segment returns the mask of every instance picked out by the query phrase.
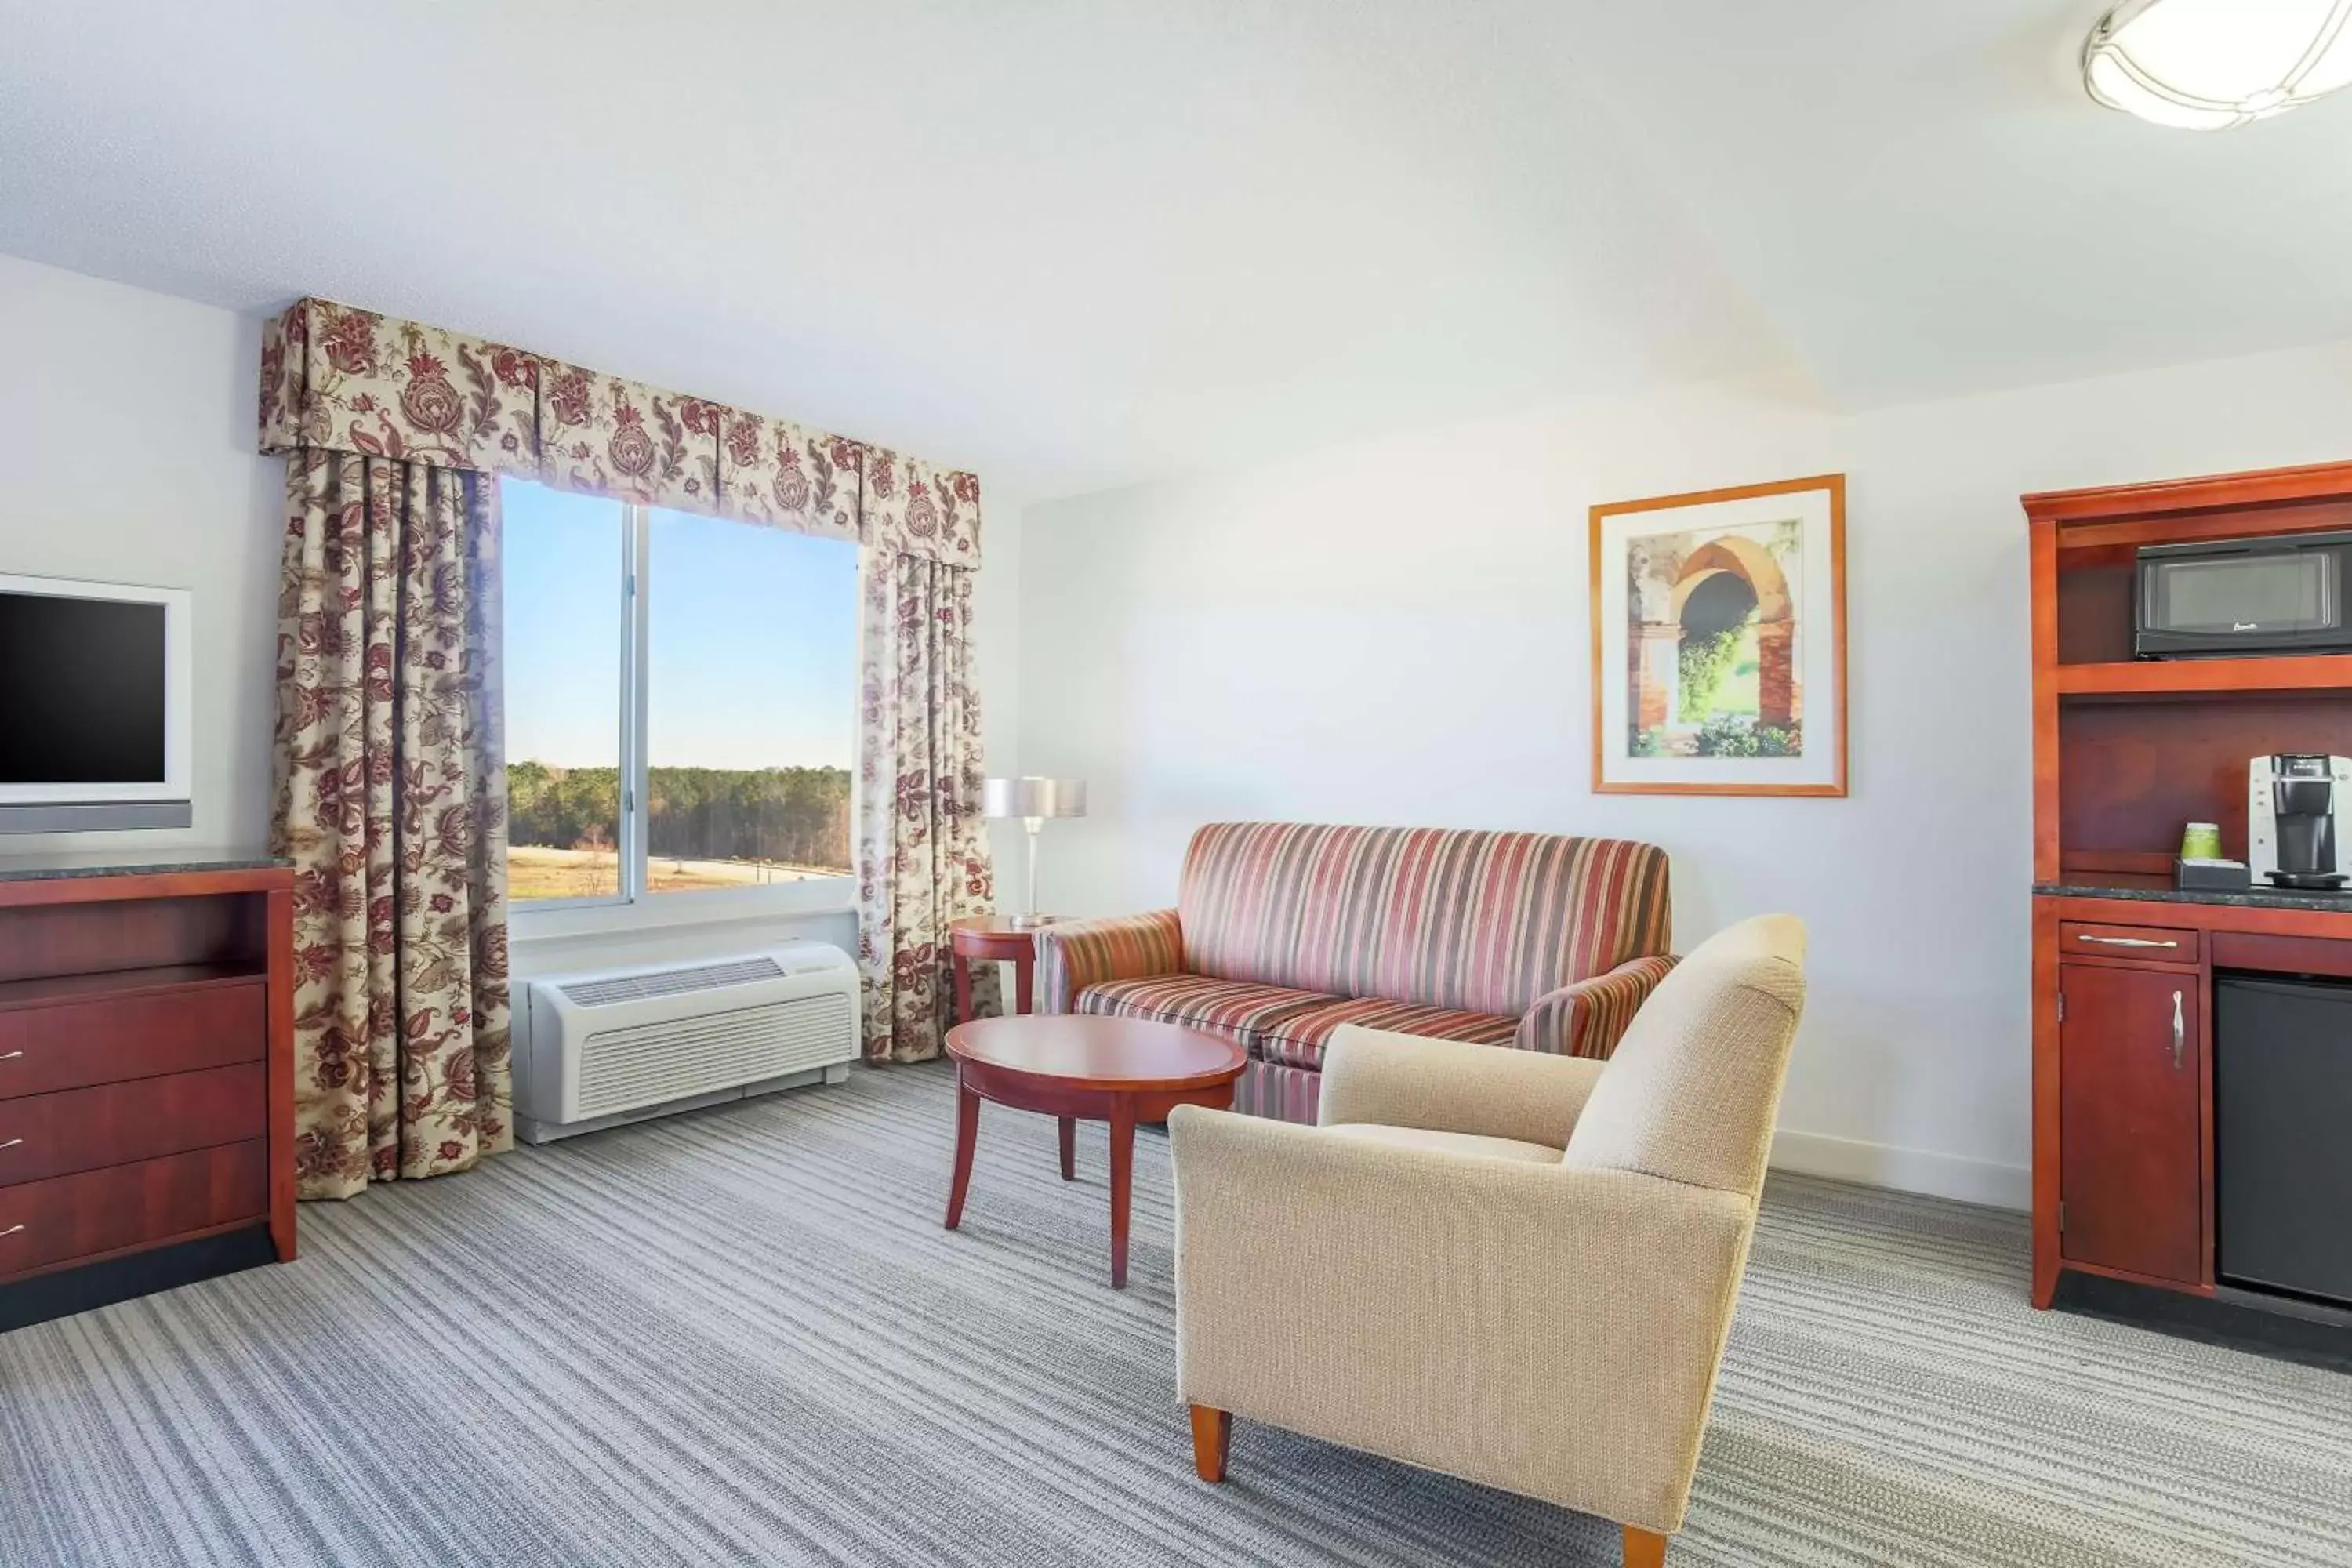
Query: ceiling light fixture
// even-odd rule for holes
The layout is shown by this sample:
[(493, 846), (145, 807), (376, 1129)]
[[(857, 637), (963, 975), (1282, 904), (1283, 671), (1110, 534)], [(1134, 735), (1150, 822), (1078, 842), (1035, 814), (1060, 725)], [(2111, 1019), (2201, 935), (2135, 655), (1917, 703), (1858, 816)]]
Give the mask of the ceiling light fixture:
[(2164, 126), (2199, 130), (2225, 130), (2273, 116), (2352, 82), (2352, 0), (2127, 0), (2111, 10), (2089, 36), (2083, 58), (2086, 88), (2096, 101)]

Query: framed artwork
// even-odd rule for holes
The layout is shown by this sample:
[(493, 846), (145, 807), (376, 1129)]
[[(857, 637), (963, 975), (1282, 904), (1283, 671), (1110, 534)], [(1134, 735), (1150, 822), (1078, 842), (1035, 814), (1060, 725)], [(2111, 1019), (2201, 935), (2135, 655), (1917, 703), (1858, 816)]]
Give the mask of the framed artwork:
[(1828, 476), (1595, 506), (1591, 510), (1591, 584), (1594, 725), (1593, 787), (1596, 793), (1843, 796), (1847, 792), (1843, 517), (1844, 475)]

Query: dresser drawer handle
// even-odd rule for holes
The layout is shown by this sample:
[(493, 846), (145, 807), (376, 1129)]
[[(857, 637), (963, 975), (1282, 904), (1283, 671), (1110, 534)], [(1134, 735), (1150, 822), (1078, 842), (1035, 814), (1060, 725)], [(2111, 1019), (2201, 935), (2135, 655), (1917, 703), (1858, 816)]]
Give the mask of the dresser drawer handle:
[(7, 1052), (0, 1055), (0, 1061), (5, 1061), (16, 1059), (23, 1057), (26, 1053), (21, 1049)]
[(0, 1152), (18, 1146), (24, 1142), (24, 1138), (10, 1138), (5, 1142), (0, 1142)]
[(2164, 949), (2176, 949), (2180, 945), (2178, 941), (2101, 936), (2088, 933), (2077, 933), (2078, 942), (2130, 948)]
[(0, 1238), (13, 1236), (25, 1230), (26, 1226), (20, 1223), (4, 1230), (0, 1230)]

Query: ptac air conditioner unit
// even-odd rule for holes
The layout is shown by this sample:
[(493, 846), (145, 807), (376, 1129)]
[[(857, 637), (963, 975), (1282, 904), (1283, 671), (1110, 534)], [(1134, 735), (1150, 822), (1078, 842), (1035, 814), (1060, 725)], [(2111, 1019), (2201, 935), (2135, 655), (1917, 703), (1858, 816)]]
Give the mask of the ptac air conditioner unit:
[(850, 958), (836, 947), (809, 942), (719, 960), (538, 977), (528, 985), (528, 1016), (516, 1047), (517, 1133), (535, 1143), (725, 1100), (817, 1082), (839, 1083), (859, 1051), (857, 974)]

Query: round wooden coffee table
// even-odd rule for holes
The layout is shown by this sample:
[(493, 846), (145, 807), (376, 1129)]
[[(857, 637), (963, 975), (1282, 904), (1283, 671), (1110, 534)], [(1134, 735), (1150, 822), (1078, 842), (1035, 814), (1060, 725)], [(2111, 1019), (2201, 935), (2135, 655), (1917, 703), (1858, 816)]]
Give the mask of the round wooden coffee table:
[(1159, 1022), (1084, 1015), (1031, 1015), (974, 1020), (950, 1028), (945, 1044), (959, 1070), (958, 1124), (953, 1181), (944, 1224), (949, 1230), (959, 1227), (969, 1186), (981, 1100), (1058, 1118), (1062, 1179), (1074, 1179), (1075, 1123), (1079, 1119), (1106, 1121), (1109, 1127), (1112, 1286), (1126, 1286), (1134, 1131), (1137, 1122), (1162, 1121), (1177, 1104), (1227, 1108), (1246, 1059), (1243, 1047), (1213, 1034)]

